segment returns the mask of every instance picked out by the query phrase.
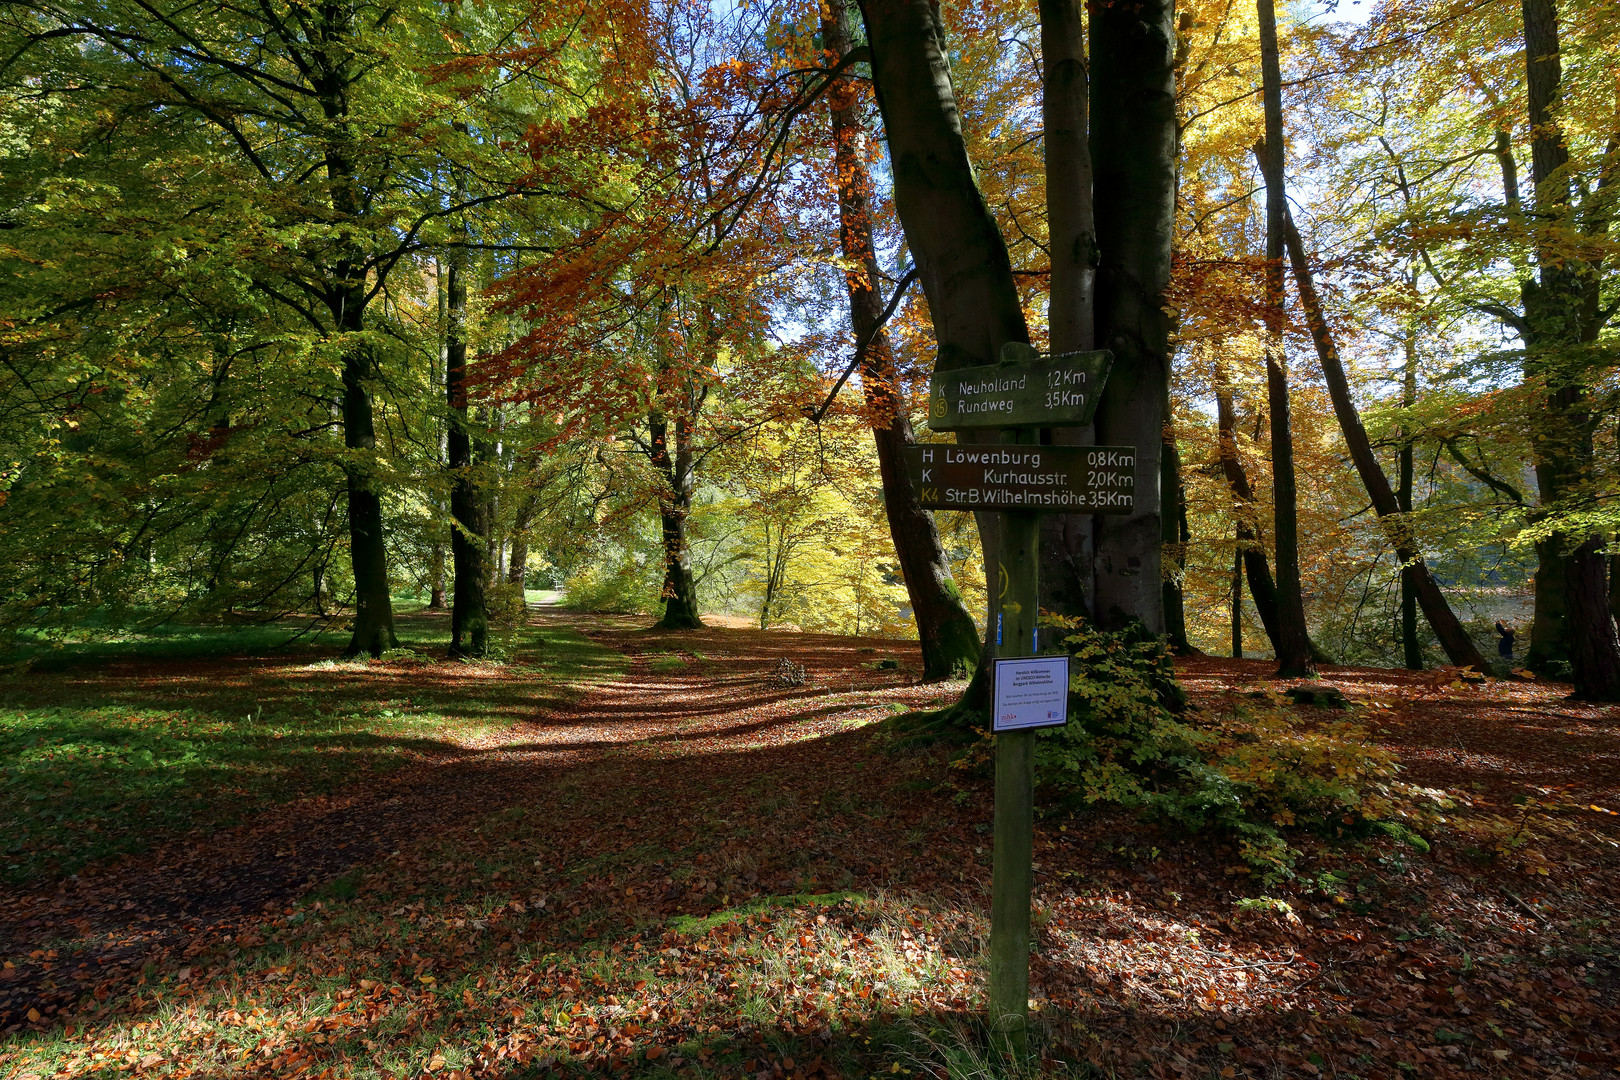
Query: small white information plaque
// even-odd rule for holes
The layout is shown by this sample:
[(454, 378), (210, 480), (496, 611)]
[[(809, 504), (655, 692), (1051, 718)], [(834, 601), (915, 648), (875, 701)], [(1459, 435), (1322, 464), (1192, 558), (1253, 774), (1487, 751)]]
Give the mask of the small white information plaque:
[(993, 731), (999, 732), (1065, 725), (1067, 721), (1067, 704), (1069, 684), (1069, 656), (1061, 655), (998, 659), (994, 661), (994, 696)]

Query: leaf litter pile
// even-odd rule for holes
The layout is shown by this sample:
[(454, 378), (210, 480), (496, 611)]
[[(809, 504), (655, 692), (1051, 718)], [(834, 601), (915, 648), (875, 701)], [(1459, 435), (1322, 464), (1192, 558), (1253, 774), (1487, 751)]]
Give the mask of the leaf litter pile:
[[(242, 686), (286, 702), (332, 692), (335, 676), (377, 700), (409, 700), (410, 687), (435, 686), (437, 713), (477, 721), (420, 738), (395, 770), (355, 769), (347, 784), (285, 792), (237, 825), (204, 834), (151, 835), (147, 851), (89, 865), (73, 877), (43, 874), (0, 897), (0, 1074), (26, 1080), (128, 1073), (156, 1077), (472, 1077), (570, 1075), (784, 1078), (961, 1075), (974, 1058), (985, 983), (991, 811), (987, 781), (951, 766), (948, 746), (908, 746), (886, 734), (885, 717), (950, 701), (962, 684), (918, 684), (914, 651), (903, 643), (726, 628), (661, 635), (622, 618), (539, 613), (542, 633), (505, 664), (459, 665), (416, 658), (350, 665), (299, 684), (301, 668), (259, 658), (144, 665), (95, 675), (106, 702), (130, 708), (184, 693), (234, 709)], [(1114, 811), (1048, 814), (1037, 821), (1032, 989), (1039, 1070), (1068, 1075), (1188, 1077), (1605, 1076), (1620, 1073), (1620, 966), (1615, 933), (1620, 880), (1620, 715), (1563, 700), (1568, 687), (1343, 667), (1323, 673), (1402, 762), (1416, 842), (1294, 839), (1305, 852), (1293, 881), (1264, 885), (1222, 838), (1177, 836)], [(1180, 665), (1191, 697), (1209, 709), (1270, 687), (1265, 663), (1197, 658)], [(564, 626), (584, 630), (596, 652), (563, 689), (540, 674)], [(10, 701), (61, 690), (42, 674), (10, 685)], [(201, 801), (241, 800), (224, 781)]]

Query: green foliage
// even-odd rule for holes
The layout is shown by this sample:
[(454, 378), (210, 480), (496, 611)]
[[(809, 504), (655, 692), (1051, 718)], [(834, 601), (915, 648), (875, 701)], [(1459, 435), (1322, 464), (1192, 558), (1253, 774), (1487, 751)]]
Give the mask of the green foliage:
[[(1073, 656), (1069, 726), (1040, 731), (1036, 746), (1037, 784), (1057, 803), (1118, 805), (1189, 832), (1214, 831), (1233, 837), (1241, 857), (1271, 878), (1289, 876), (1296, 854), (1283, 832), (1296, 827), (1333, 835), (1380, 817), (1386, 805), (1377, 785), (1395, 775), (1394, 755), (1370, 745), (1363, 729), (1351, 721), (1303, 722), (1281, 694), (1271, 694), (1216, 714), (1189, 709), (1164, 642), (1137, 627), (1113, 635), (1065, 620), (1056, 621), (1066, 632), (1060, 642)], [(988, 735), (964, 761), (988, 761)]]
[(510, 631), (523, 625), (528, 617), (523, 587), (507, 582), (502, 582), (489, 587), (486, 594), (487, 614), (491, 628), (498, 631)]
[(660, 608), (661, 568), (649, 562), (639, 564), (627, 558), (620, 566), (590, 564), (570, 576), (562, 584), (563, 604), (577, 610), (628, 613), (647, 613)]

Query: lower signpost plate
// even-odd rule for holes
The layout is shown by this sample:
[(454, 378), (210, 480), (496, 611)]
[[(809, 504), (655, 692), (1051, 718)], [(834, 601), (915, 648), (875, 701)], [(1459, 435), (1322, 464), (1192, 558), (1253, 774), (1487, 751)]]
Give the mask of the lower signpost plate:
[(1069, 656), (1060, 655), (996, 659), (994, 663), (994, 705), (992, 730), (998, 732), (1066, 725), (1069, 682)]
[(1136, 453), (1133, 447), (1109, 446), (922, 444), (903, 448), (902, 459), (924, 509), (1045, 512), (1050, 513), (1131, 514), (1134, 510)]

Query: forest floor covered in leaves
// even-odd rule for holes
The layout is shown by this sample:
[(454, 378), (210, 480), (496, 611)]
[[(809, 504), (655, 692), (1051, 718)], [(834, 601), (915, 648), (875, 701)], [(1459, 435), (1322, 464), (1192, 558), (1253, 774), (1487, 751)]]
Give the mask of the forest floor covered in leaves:
[[(130, 1073), (155, 1077), (481, 1077), (567, 1074), (779, 1078), (965, 1075), (985, 979), (991, 812), (987, 781), (949, 766), (952, 748), (897, 742), (881, 720), (951, 700), (962, 684), (918, 684), (914, 647), (894, 642), (721, 627), (665, 635), (641, 620), (545, 610), (499, 663), (453, 663), (423, 646), (374, 662), (334, 663), (309, 650), (250, 656), (128, 659), (14, 673), (0, 684), (7, 836), (0, 841), (0, 1074), (26, 1080)], [(1389, 839), (1294, 840), (1304, 852), (1293, 881), (1264, 885), (1218, 836), (1177, 836), (1114, 811), (1049, 815), (1037, 821), (1035, 996), (1040, 1068), (1076, 1076), (1242, 1077), (1600, 1076), (1620, 1073), (1620, 711), (1569, 703), (1562, 685), (1456, 682), (1448, 674), (1326, 669), (1375, 739), (1399, 753), (1428, 852)], [(1266, 663), (1196, 658), (1179, 665), (1194, 704), (1213, 709), (1270, 686)], [(415, 631), (443, 639), (442, 616), (418, 615)]]

